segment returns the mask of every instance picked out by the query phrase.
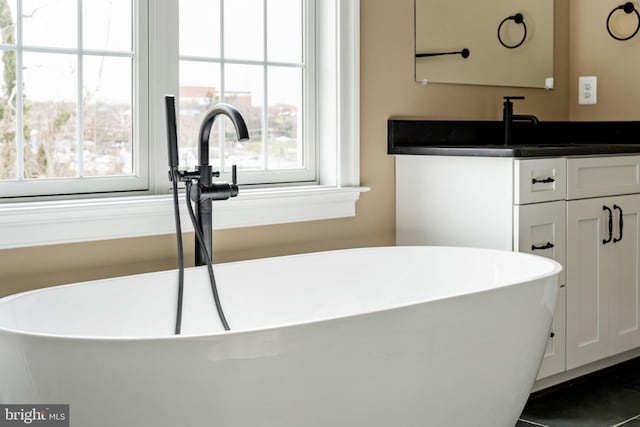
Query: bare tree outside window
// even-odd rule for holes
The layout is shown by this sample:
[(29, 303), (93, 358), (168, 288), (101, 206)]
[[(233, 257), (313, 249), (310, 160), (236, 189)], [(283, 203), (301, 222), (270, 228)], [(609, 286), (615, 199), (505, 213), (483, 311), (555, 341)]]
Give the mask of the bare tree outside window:
[[(80, 26), (78, 22), (79, 0), (68, 0), (53, 2), (46, 0), (21, 0), (21, 16), (17, 16), (17, 4), (15, 0), (0, 0), (0, 29), (2, 36), (2, 78), (0, 116), (0, 180), (21, 180), (123, 176), (132, 175), (134, 171), (133, 146), (133, 101), (132, 0), (83, 0)], [(20, 51), (16, 45), (16, 19), (21, 19), (23, 47)], [(23, 123), (22, 131), (17, 133), (18, 123)], [(19, 63), (16, 55), (21, 55)]]
[[(15, 50), (7, 50), (2, 52), (2, 63), (0, 67), (2, 74), (2, 80), (1, 91), (2, 101), (0, 104), (0, 179), (5, 180), (16, 179), (16, 103), (16, 76), (15, 72), (16, 54)], [(0, 34), (1, 38), (0, 42), (7, 45), (15, 45), (15, 25), (13, 21), (11, 10), (7, 0), (0, 0)]]

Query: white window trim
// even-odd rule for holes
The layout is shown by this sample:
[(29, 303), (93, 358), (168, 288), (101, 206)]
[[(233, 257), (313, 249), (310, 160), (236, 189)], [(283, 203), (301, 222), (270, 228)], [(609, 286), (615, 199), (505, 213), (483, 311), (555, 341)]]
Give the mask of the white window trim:
[[(11, 204), (0, 209), (0, 249), (81, 242), (169, 234), (175, 233), (172, 198), (168, 195), (157, 196), (123, 197), (104, 199), (91, 199)], [(225, 229), (355, 216), (355, 204), (364, 188), (357, 187), (345, 188), (315, 186), (307, 187), (280, 188), (271, 190), (245, 190), (236, 198), (216, 204), (214, 208), (214, 229)], [(180, 206), (182, 230), (186, 232), (193, 231), (186, 208), (186, 201), (181, 197)]]
[[(233, 228), (355, 216), (355, 204), (361, 193), (370, 189), (360, 186), (359, 154), (359, 0), (336, 0), (336, 5), (328, 6), (332, 2), (322, 1), (319, 15), (336, 13), (339, 28), (334, 46), (323, 46), (329, 52), (335, 47), (335, 70), (339, 76), (335, 85), (335, 91), (324, 91), (333, 101), (334, 108), (325, 108), (319, 115), (317, 127), (323, 131), (319, 136), (323, 148), (319, 151), (320, 163), (320, 183), (314, 186), (253, 189), (241, 188), (239, 198), (214, 203), (214, 229)], [(167, 234), (175, 232), (171, 195), (157, 195), (95, 198), (91, 199), (9, 203), (0, 204), (0, 249)], [(165, 127), (162, 93), (177, 93), (177, 82), (167, 78), (177, 72), (177, 60), (174, 69), (164, 63), (160, 68), (150, 51), (150, 88), (155, 88), (155, 100), (149, 104), (150, 123), (156, 123), (149, 126), (150, 156), (154, 161), (156, 182), (167, 177), (167, 164)], [(177, 52), (177, 40), (171, 39), (164, 30), (168, 18), (166, 10), (150, 10), (150, 37), (155, 37), (161, 46), (173, 46)], [(191, 229), (183, 200), (181, 206), (182, 226), (187, 231)], [(173, 6), (177, 14), (177, 0), (167, 1)]]

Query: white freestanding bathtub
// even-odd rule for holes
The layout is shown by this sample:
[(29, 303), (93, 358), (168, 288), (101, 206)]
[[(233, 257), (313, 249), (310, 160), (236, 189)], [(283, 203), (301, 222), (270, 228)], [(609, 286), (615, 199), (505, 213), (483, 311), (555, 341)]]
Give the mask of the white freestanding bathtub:
[(221, 300), (232, 331), (224, 332), (217, 319), (205, 268), (191, 268), (186, 270), (183, 335), (173, 336), (178, 272), (169, 271), (74, 284), (18, 294), (0, 300), (0, 404), (70, 404), (71, 427), (115, 426), (318, 427), (434, 426), (513, 427), (525, 403), (539, 367), (549, 332), (556, 299), (559, 263), (531, 255), (480, 249), (433, 247), (392, 247), (346, 250), (215, 265)]

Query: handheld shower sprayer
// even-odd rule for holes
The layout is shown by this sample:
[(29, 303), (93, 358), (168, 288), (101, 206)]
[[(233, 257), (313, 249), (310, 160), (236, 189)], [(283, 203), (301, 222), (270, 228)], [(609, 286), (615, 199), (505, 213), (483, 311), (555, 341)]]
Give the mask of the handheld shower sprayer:
[(170, 170), (177, 170), (179, 165), (178, 151), (177, 132), (175, 104), (175, 96), (166, 95), (165, 98), (167, 131), (168, 153), (168, 162)]

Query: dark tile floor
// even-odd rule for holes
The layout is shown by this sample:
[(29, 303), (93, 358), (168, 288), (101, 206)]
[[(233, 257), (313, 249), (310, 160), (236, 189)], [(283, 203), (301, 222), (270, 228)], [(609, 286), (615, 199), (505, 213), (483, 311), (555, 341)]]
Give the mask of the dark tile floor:
[(516, 427), (530, 427), (534, 426), (545, 427), (640, 427), (640, 357), (590, 375), (584, 378), (549, 391), (543, 391), (532, 395), (524, 410)]

